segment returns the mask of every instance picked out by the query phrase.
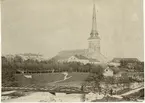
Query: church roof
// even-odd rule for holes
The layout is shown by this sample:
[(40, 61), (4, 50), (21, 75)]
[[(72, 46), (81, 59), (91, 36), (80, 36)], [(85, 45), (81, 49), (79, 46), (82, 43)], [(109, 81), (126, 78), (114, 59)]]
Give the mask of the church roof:
[[(87, 49), (80, 49), (76, 50), (68, 50), (59, 52), (54, 58), (53, 56), (53, 59), (58, 60), (66, 60), (72, 56), (74, 56), (80, 59), (87, 59), (91, 62), (101, 62), (106, 60), (106, 57), (100, 53), (96, 55), (96, 53), (90, 54), (89, 54)], [(93, 57), (95, 58), (92, 58)]]
[(85, 55), (85, 54), (87, 50), (88, 49), (80, 49), (76, 50), (68, 50), (59, 52), (54, 58), (53, 56), (53, 59), (60, 60), (68, 59), (69, 57), (77, 55)]
[(75, 57), (79, 59), (83, 59), (88, 60), (88, 58), (82, 55), (75, 55)]
[(90, 58), (89, 61), (92, 62), (99, 62), (99, 60)]

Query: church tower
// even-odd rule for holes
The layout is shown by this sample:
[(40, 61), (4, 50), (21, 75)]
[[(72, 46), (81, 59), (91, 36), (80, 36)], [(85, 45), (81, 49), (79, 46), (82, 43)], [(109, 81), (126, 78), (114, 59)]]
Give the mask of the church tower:
[(96, 16), (95, 3), (94, 3), (93, 7), (93, 11), (92, 24), (92, 29), (90, 35), (90, 37), (88, 39), (88, 45), (89, 43), (88, 48), (89, 53), (95, 53), (99, 54), (100, 52), (100, 39), (97, 29)]

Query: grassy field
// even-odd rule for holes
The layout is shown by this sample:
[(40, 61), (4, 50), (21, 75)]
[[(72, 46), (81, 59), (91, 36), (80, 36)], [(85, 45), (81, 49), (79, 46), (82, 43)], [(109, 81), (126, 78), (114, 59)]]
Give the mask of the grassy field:
[[(39, 86), (47, 86), (48, 84), (52, 84), (52, 83), (57, 81), (62, 80), (64, 79), (64, 75), (61, 73), (45, 73), (37, 74), (35, 73), (30, 75), (32, 75), (32, 78), (27, 78), (22, 74), (16, 74), (15, 76), (17, 81), (20, 87), (21, 86), (31, 86), (33, 83), (36, 87), (36, 85)], [(69, 76), (67, 77), (72, 76), (71, 78), (64, 81), (55, 83), (55, 84), (60, 85), (58, 84), (62, 85), (69, 84), (67, 83), (74, 85), (72, 84), (78, 85), (82, 84), (86, 79), (88, 77), (89, 73), (85, 73), (71, 72), (73, 73), (69, 73), (68, 75)]]

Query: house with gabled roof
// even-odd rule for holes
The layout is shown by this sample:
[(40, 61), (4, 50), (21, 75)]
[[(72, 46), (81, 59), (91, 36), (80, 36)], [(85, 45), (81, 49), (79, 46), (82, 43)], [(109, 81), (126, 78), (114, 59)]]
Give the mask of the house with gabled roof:
[(101, 63), (99, 61), (94, 59), (88, 58), (82, 55), (73, 55), (71, 56), (67, 55), (69, 56), (66, 55), (62, 57), (60, 56), (61, 57), (57, 57), (58, 62), (79, 62), (84, 64), (91, 63), (89, 64), (94, 64)]
[(79, 62), (85, 64), (89, 63), (89, 59), (81, 55), (75, 55), (70, 57), (69, 57), (67, 61), (70, 62)]
[(104, 69), (103, 75), (107, 77), (109, 76), (113, 77), (112, 76), (116, 77), (120, 77), (121, 76), (121, 72), (120, 72), (119, 68), (115, 67), (108, 67)]

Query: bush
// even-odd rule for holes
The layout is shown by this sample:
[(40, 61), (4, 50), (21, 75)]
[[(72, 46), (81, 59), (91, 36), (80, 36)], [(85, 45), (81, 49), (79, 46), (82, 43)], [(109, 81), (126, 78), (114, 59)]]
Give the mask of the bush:
[(17, 86), (17, 83), (15, 81), (15, 77), (14, 76), (15, 72), (16, 71), (10, 68), (2, 68), (2, 86)]

